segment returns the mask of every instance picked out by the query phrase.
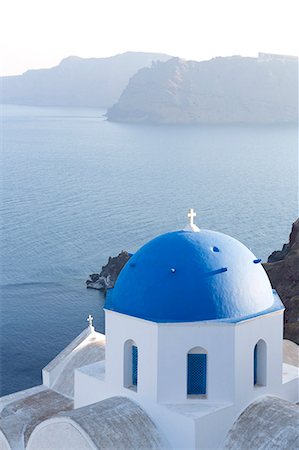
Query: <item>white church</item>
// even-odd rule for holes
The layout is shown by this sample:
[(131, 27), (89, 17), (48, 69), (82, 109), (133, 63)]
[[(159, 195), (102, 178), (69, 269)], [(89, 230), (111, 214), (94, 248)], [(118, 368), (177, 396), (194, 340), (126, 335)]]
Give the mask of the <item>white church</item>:
[(43, 380), (42, 385), (0, 398), (0, 450), (48, 450), (215, 449), (238, 450), (283, 449), (294, 450), (299, 447), (298, 384), (298, 347), (292, 342), (283, 340), (283, 320), (284, 308), (277, 294), (272, 288), (259, 259), (239, 241), (227, 235), (214, 231), (199, 229), (194, 222), (195, 213), (190, 209), (188, 225), (183, 229), (158, 236), (139, 249), (123, 268), (113, 289), (108, 292), (105, 305), (105, 335), (95, 331), (90, 315), (88, 327), (42, 370)]

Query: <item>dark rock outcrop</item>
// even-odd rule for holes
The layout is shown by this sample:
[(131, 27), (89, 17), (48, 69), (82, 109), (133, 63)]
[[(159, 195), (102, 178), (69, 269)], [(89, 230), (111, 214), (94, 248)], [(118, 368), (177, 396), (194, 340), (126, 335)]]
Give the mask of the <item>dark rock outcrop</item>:
[(298, 58), (285, 56), (260, 54), (258, 58), (236, 56), (214, 58), (208, 61), (186, 61), (179, 58), (173, 58), (168, 61), (155, 63), (151, 68), (144, 68), (138, 71), (130, 80), (126, 88), (115, 105), (108, 109), (107, 116), (109, 120), (119, 122), (148, 123), (163, 124), (175, 124), (264, 123), (297, 123), (298, 117)]
[(95, 273), (89, 275), (90, 279), (86, 281), (87, 288), (91, 288), (99, 290), (104, 290), (109, 289), (114, 287), (115, 283), (120, 272), (131, 256), (128, 252), (122, 250), (119, 255), (115, 257), (109, 257), (108, 262), (105, 266), (102, 266), (102, 269), (100, 273), (101, 274)]
[(299, 218), (293, 224), (291, 233), (289, 239), (289, 243), (285, 244), (284, 245), (281, 251), (275, 251), (269, 256), (268, 261), (264, 266), (274, 289), (276, 289), (282, 300), (285, 306), (285, 320), (284, 337), (299, 344)]

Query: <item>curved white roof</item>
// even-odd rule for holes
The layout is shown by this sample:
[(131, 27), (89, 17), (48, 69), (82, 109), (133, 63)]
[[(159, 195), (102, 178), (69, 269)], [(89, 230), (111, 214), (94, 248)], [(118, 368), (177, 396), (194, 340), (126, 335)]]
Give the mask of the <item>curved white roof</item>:
[(72, 443), (71, 450), (94, 449), (109, 450), (113, 449), (122, 450), (137, 450), (164, 449), (168, 447), (167, 442), (163, 439), (155, 425), (141, 407), (127, 398), (123, 397), (111, 397), (111, 398), (71, 411), (62, 413), (55, 417), (46, 421), (38, 426), (33, 432), (28, 443), (27, 450), (39, 450), (44, 447), (45, 442), (50, 442), (51, 448), (58, 448), (65, 436), (66, 431), (68, 438), (68, 443)]
[(298, 430), (299, 418), (299, 409), (297, 405), (291, 403), (276, 397), (266, 396), (252, 403), (239, 417), (232, 427), (227, 436), (225, 443), (224, 450), (271, 450), (275, 449), (284, 450), (289, 450), (299, 448), (299, 434)]

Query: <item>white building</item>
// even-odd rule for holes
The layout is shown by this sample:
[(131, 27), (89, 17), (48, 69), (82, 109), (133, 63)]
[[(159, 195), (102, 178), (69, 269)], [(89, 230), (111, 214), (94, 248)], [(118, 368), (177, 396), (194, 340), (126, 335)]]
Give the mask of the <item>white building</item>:
[[(0, 449), (25, 448), (32, 450), (144, 448), (226, 449), (296, 448), (298, 414), (294, 403), (298, 401), (298, 370), (295, 363), (297, 347), (294, 343), (285, 343), (290, 363), (283, 363), (283, 305), (272, 287), (260, 261), (241, 242), (221, 233), (199, 229), (193, 222), (195, 213), (190, 209), (190, 222), (185, 229), (161, 235), (149, 242), (133, 255), (122, 271), (113, 290), (108, 294), (105, 306), (106, 336), (96, 333), (91, 323), (86, 330), (43, 370), (43, 386), (3, 398), (0, 416)], [(12, 411), (20, 413), (18, 419), (12, 417)], [(267, 430), (271, 420), (271, 433)], [(290, 361), (290, 351), (295, 353)]]

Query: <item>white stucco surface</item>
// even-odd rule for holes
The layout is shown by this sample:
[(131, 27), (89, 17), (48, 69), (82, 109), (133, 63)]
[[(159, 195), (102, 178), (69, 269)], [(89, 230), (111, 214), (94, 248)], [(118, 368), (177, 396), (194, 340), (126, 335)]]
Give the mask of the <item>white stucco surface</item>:
[(47, 421), (41, 424), (33, 433), (28, 443), (27, 450), (82, 450), (97, 450), (97, 448), (86, 433), (74, 422), (67, 418), (63, 419), (59, 418), (55, 418), (50, 421)]
[[(113, 312), (106, 311), (107, 343), (105, 336), (88, 327), (42, 371), (46, 384), (0, 398), (0, 450), (23, 450), (28, 441), (28, 450), (82, 450), (102, 448), (123, 448), (124, 442), (132, 448), (163, 448), (168, 445), (172, 448), (221, 448), (227, 434), (246, 408), (272, 395), (294, 402), (298, 400), (298, 348), (293, 342), (282, 340), (282, 314), (278, 312), (237, 323), (206, 322), (194, 323), (158, 324)], [(194, 347), (204, 348), (208, 355), (207, 398), (187, 397), (187, 353)], [(126, 387), (124, 381), (124, 346), (130, 340), (138, 346), (138, 385), (135, 391)], [(261, 339), (266, 343), (266, 386), (253, 386), (253, 352), (255, 344)], [(259, 427), (265, 426), (270, 417), (264, 406), (259, 413), (265, 416)], [(271, 404), (274, 409), (281, 404), (275, 400)], [(149, 435), (152, 441), (144, 441), (144, 435)], [(73, 410), (72, 396), (78, 409)], [(133, 421), (137, 428), (131, 428)], [(133, 447), (138, 442), (139, 447)]]
[(292, 365), (284, 363), (283, 364), (283, 384), (290, 382), (290, 381), (298, 379), (299, 375), (299, 372), (298, 367), (296, 367)]
[[(283, 364), (283, 342), (282, 338), (283, 320), (282, 311), (272, 313), (236, 323), (214, 321), (187, 323), (156, 323), (106, 310), (106, 360), (101, 362), (99, 366), (93, 365), (76, 370), (75, 381), (75, 406), (79, 407), (117, 395), (125, 396), (137, 402), (146, 410), (158, 427), (162, 429), (173, 447), (182, 446), (193, 448), (219, 448), (232, 424), (246, 407), (256, 399), (269, 395), (276, 395), (291, 401), (299, 399), (294, 385), (299, 381), (295, 366)], [(202, 347), (207, 353), (207, 394), (204, 399), (187, 395), (187, 353), (195, 347)], [(138, 382), (137, 389), (133, 390), (126, 387), (124, 373), (125, 375), (126, 342), (133, 342), (138, 348)], [(262, 342), (263, 351), (260, 355), (262, 359), (264, 385), (254, 384), (254, 349), (257, 342)]]
[[(31, 433), (35, 427), (46, 419), (53, 416), (62, 411), (73, 409), (73, 401), (49, 389), (44, 389), (32, 394), (18, 399), (11, 402), (4, 407), (0, 414), (0, 431), (5, 438), (11, 449), (16, 450), (24, 449)], [(0, 437), (0, 449), (4, 440)]]
[(299, 348), (297, 344), (289, 340), (284, 339), (283, 342), (283, 362), (296, 367), (299, 367), (299, 352), (298, 348)]
[(43, 369), (43, 381), (46, 386), (68, 397), (73, 398), (74, 396), (74, 370), (87, 364), (91, 364), (105, 359), (105, 335), (94, 331), (93, 327), (89, 326), (74, 340), (53, 360)]
[(196, 419), (206, 415), (209, 415), (221, 410), (226, 409), (233, 404), (229, 403), (225, 404), (210, 404), (212, 403), (204, 404), (202, 401), (201, 403), (179, 404), (164, 405), (165, 409), (187, 417), (189, 418)]
[(9, 404), (15, 401), (23, 399), (39, 392), (43, 391), (47, 389), (44, 385), (39, 385), (28, 389), (20, 391), (4, 396), (0, 398), (0, 413), (4, 407)]
[(100, 380), (103, 381), (105, 376), (105, 360), (94, 363), (90, 364), (89, 364), (85, 366), (78, 368), (77, 371)]
[(275, 449), (284, 450), (294, 450), (299, 448), (299, 410), (298, 406), (285, 401), (280, 398), (270, 397), (264, 397), (256, 401), (246, 408), (234, 424), (228, 434), (224, 446), (225, 450), (271, 450)]
[[(112, 450), (144, 450), (168, 448), (168, 444), (146, 413), (136, 404), (128, 399), (121, 397), (114, 397), (98, 403), (66, 413), (62, 413), (54, 419), (51, 419), (36, 428), (31, 437), (28, 446), (28, 450), (64, 449), (71, 450), (95, 449)], [(60, 448), (62, 437), (65, 431), (69, 440), (64, 440), (64, 446)], [(47, 446), (47, 442), (51, 442), (51, 447)]]

